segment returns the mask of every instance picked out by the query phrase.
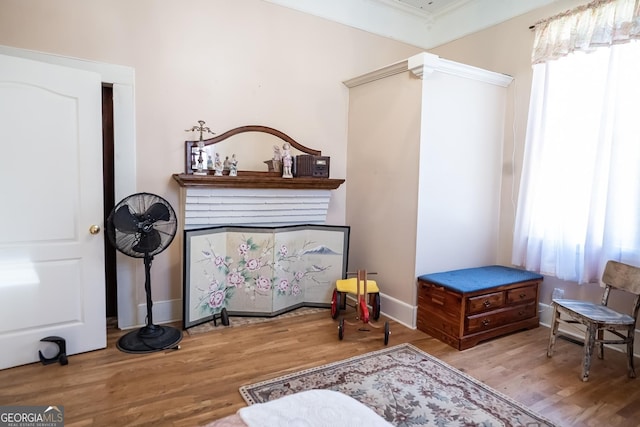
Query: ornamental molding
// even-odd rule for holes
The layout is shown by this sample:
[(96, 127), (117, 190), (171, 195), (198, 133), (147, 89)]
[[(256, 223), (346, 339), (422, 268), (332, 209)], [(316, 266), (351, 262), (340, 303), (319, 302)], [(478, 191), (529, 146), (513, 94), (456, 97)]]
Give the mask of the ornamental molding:
[(378, 69), (343, 82), (349, 89), (358, 86), (394, 75), (409, 71), (415, 76), (423, 80), (427, 78), (435, 72), (439, 72), (500, 86), (507, 87), (513, 79), (511, 76), (456, 62), (440, 58), (439, 56), (424, 52), (407, 59)]

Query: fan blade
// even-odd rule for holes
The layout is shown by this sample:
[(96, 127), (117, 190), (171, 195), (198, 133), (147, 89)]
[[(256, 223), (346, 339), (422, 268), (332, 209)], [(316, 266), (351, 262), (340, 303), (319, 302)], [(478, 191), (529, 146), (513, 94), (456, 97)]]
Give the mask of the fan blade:
[(144, 217), (154, 222), (159, 220), (168, 221), (170, 218), (170, 213), (167, 207), (162, 203), (159, 202), (155, 203), (145, 212)]
[(139, 253), (147, 254), (152, 252), (160, 246), (161, 242), (161, 237), (159, 231), (152, 229), (145, 233), (141, 233), (140, 241), (131, 249)]
[(124, 233), (134, 233), (138, 231), (138, 226), (139, 222), (135, 215), (130, 212), (128, 205), (123, 205), (115, 212), (112, 221), (116, 229)]

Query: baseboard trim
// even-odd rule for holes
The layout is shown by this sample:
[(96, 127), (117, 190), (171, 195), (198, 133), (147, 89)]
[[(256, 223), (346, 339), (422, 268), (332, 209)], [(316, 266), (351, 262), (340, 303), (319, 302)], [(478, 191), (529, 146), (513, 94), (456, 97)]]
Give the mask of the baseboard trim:
[(381, 305), (381, 313), (387, 317), (411, 329), (416, 329), (415, 318), (416, 320), (417, 307), (413, 306), (383, 293), (380, 293)]
[[(153, 320), (153, 324), (163, 324), (182, 321), (182, 299), (175, 299), (173, 300), (166, 300), (153, 302), (152, 310)], [(137, 324), (132, 326), (120, 329), (135, 329), (146, 325), (147, 321), (147, 309), (146, 304), (137, 304), (136, 319)]]
[[(416, 308), (392, 297), (383, 293), (380, 293), (380, 300), (381, 314), (388, 318), (397, 322), (411, 329), (416, 329), (415, 324), (415, 318)], [(348, 294), (347, 298), (352, 306), (355, 306), (355, 294)]]

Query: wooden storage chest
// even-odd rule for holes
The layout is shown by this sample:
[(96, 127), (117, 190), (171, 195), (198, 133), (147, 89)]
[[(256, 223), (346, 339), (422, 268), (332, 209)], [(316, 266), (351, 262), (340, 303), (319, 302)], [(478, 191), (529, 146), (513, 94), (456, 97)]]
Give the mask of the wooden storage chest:
[(460, 350), (471, 348), (481, 341), (523, 329), (530, 329), (539, 326), (538, 305), (538, 288), (544, 276), (535, 273), (503, 266), (487, 266), (418, 276), (418, 293), (417, 328)]

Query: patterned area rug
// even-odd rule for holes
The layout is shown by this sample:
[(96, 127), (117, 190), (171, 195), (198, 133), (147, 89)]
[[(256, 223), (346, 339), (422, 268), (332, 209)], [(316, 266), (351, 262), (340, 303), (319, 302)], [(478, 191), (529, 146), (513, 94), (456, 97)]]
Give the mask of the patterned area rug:
[(409, 344), (402, 344), (341, 361), (266, 381), (241, 387), (240, 392), (249, 405), (273, 400), (279, 397), (310, 389), (329, 389), (341, 392), (352, 397), (371, 408), (388, 421), (396, 426), (484, 426), (520, 426), (524, 427), (555, 426), (552, 422), (529, 410), (521, 404)]
[(220, 319), (217, 319), (217, 326), (215, 326), (213, 321), (211, 321), (197, 325), (187, 329), (187, 331), (190, 335), (194, 335), (213, 331), (227, 327), (234, 327), (258, 323), (262, 323), (285, 318), (298, 316), (320, 312), (326, 312), (328, 317), (330, 315), (329, 308), (303, 307), (275, 316), (270, 317), (242, 316), (229, 316), (229, 326), (223, 326)]

